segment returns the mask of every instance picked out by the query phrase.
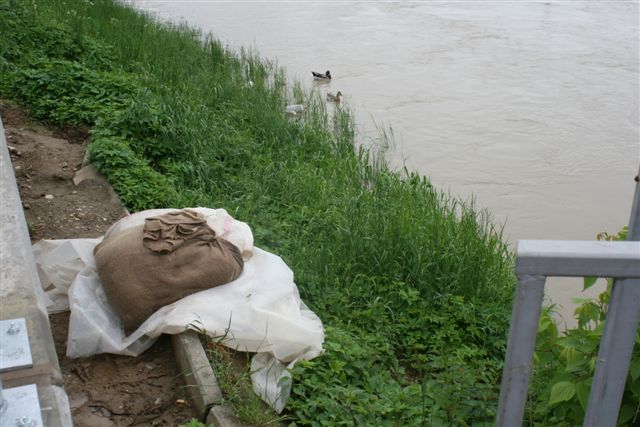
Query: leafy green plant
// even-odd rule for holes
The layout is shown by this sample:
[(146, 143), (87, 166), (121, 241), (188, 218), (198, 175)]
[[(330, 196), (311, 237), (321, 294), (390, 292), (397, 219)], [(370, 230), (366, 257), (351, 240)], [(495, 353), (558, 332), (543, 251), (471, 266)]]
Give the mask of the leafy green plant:
[(23, 66), (8, 73), (5, 78), (9, 81), (4, 84), (20, 90), (14, 90), (10, 93), (28, 106), (31, 114), (36, 118), (46, 119), (58, 124), (78, 125), (83, 124), (93, 124), (98, 117), (124, 107), (127, 101), (133, 94), (132, 78), (126, 75), (105, 71), (96, 71), (76, 62), (64, 60), (35, 58)]
[(479, 366), (472, 362), (473, 354), (464, 349), (446, 348), (440, 355), (432, 357), (430, 371), (421, 375), (398, 365), (392, 370), (386, 368), (388, 355), (385, 347), (379, 339), (372, 337), (365, 341), (362, 337), (339, 328), (327, 327), (326, 352), (321, 358), (298, 363), (293, 371), (294, 385), (288, 409), (296, 424), (303, 425), (473, 425), (491, 425), (495, 417), (494, 405), (498, 401), (495, 385), (499, 365), (485, 364), (482, 378), (478, 376)]
[(175, 190), (167, 178), (151, 168), (145, 161), (136, 156), (125, 140), (114, 138), (95, 138), (89, 149), (89, 153), (97, 168), (112, 178), (114, 188), (118, 193), (125, 204), (135, 210), (156, 207), (162, 207), (171, 206), (177, 196)]
[[(552, 307), (545, 308), (540, 320), (536, 351), (534, 358), (534, 377), (531, 394), (532, 402), (529, 411), (529, 419), (534, 423), (541, 422), (545, 424), (562, 425), (574, 425), (582, 423), (587, 407), (592, 380), (595, 368), (613, 283), (613, 279), (607, 279), (607, 288), (594, 299), (583, 299), (581, 304), (575, 309), (574, 316), (577, 321), (577, 326), (560, 334), (552, 316)], [(637, 335), (618, 420), (618, 425), (640, 425), (640, 330)], [(627, 227), (615, 235), (601, 233), (597, 236), (598, 240), (627, 240)], [(588, 277), (584, 279), (584, 290), (593, 286), (598, 278)]]
[[(297, 365), (288, 416), (295, 425), (341, 424), (412, 425), (474, 425), (491, 422), (495, 409), (514, 281), (512, 256), (488, 213), (435, 189), (428, 180), (410, 171), (391, 171), (380, 153), (354, 148), (357, 134), (350, 111), (342, 106), (330, 118), (322, 96), (289, 85), (282, 69), (250, 52), (230, 52), (218, 41), (188, 26), (162, 24), (114, 0), (0, 0), (0, 95), (27, 105), (34, 116), (59, 123), (92, 126), (89, 152), (98, 169), (103, 172), (131, 211), (160, 207), (208, 206), (226, 208), (233, 216), (251, 225), (257, 246), (276, 252), (293, 268), (302, 298), (322, 319), (327, 328), (326, 353), (318, 359)], [(302, 120), (289, 120), (282, 111), (294, 99), (309, 106)], [(387, 146), (392, 133), (382, 133), (380, 147)]]
[(205, 335), (201, 335), (204, 346), (215, 373), (217, 381), (223, 392), (225, 403), (232, 407), (235, 413), (241, 421), (254, 425), (264, 426), (277, 424), (287, 418), (280, 416), (270, 408), (254, 393), (251, 381), (250, 354), (235, 351), (221, 344), (221, 339), (214, 339)]

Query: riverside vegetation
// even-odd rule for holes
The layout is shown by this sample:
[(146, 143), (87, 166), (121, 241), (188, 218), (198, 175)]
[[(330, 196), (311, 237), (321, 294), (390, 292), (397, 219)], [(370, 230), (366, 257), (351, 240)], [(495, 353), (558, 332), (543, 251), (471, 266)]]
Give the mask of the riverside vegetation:
[[(433, 188), (426, 179), (408, 171), (393, 172), (367, 149), (354, 149), (355, 131), (350, 113), (343, 105), (330, 118), (319, 95), (288, 84), (281, 69), (249, 52), (232, 53), (213, 38), (185, 25), (163, 24), (112, 0), (0, 0), (0, 95), (27, 107), (32, 117), (62, 125), (91, 127), (90, 155), (131, 211), (160, 207), (208, 206), (226, 208), (233, 216), (251, 225), (257, 246), (279, 254), (293, 270), (303, 299), (321, 318), (326, 328), (325, 354), (316, 359), (298, 363), (293, 371), (294, 385), (284, 416), (290, 425), (491, 425), (494, 420), (514, 285), (512, 256), (487, 214)], [(291, 120), (283, 114), (285, 105), (295, 102), (309, 106), (302, 120)]]
[[(605, 290), (594, 299), (576, 299), (580, 304), (573, 313), (578, 325), (560, 334), (553, 318), (553, 306), (547, 307), (543, 310), (539, 324), (534, 363), (534, 372), (526, 418), (530, 425), (555, 425), (570, 426), (582, 424), (585, 415), (592, 381), (597, 362), (599, 345), (604, 329), (604, 322), (608, 309), (614, 279), (608, 278)], [(618, 426), (640, 426), (640, 328), (637, 333), (618, 419)], [(597, 240), (627, 240), (628, 228), (624, 227), (620, 232), (614, 235), (603, 232), (598, 234)], [(588, 277), (584, 279), (584, 290), (593, 286), (598, 278)]]

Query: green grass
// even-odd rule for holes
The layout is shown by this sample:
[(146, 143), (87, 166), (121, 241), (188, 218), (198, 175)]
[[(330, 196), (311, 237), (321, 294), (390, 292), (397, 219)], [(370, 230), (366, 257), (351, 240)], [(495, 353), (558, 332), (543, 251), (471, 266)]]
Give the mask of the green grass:
[[(0, 95), (25, 105), (35, 118), (61, 124), (92, 126), (91, 156), (131, 210), (173, 206), (224, 207), (237, 218), (252, 225), (256, 245), (279, 254), (293, 270), (302, 297), (327, 325), (327, 354), (297, 367), (288, 415), (295, 424), (416, 424), (459, 424), (491, 422), (495, 408), (513, 289), (512, 257), (488, 214), (433, 188), (426, 179), (408, 171), (394, 172), (367, 150), (353, 150), (355, 132), (350, 111), (341, 108), (330, 118), (319, 95), (288, 84), (283, 71), (250, 52), (230, 52), (210, 36), (185, 26), (160, 24), (133, 10), (108, 0), (0, 0)], [(286, 104), (305, 101), (310, 108), (302, 120), (290, 120), (282, 113)]]
[(218, 340), (205, 335), (202, 339), (205, 350), (210, 360), (219, 384), (224, 396), (224, 404), (234, 408), (236, 416), (244, 422), (254, 425), (264, 426), (271, 425), (279, 425), (288, 417), (279, 415), (264, 402), (260, 398), (253, 390), (251, 379), (251, 361), (252, 353), (245, 353), (236, 351), (222, 345)]

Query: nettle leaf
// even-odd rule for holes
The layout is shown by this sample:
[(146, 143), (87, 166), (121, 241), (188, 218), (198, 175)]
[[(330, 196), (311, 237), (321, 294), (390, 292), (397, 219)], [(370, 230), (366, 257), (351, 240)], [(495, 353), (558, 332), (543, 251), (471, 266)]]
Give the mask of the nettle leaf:
[(550, 395), (549, 404), (552, 405), (561, 402), (570, 400), (574, 396), (576, 392), (576, 388), (574, 384), (568, 381), (562, 381), (557, 383), (552, 386)]
[(584, 303), (574, 311), (574, 315), (577, 317), (580, 328), (584, 328), (591, 322), (598, 322), (600, 319), (600, 308), (597, 304), (592, 301), (589, 301)]
[(584, 280), (583, 291), (588, 289), (593, 286), (596, 282), (598, 278), (596, 277), (586, 276), (588, 277), (584, 277)]
[(640, 377), (640, 358), (635, 358), (631, 360), (631, 361), (629, 369), (629, 373), (632, 380), (635, 381)]
[(589, 386), (583, 382), (580, 382), (576, 384), (576, 392), (580, 405), (585, 412), (587, 407), (589, 396), (590, 390), (590, 386)]
[(628, 422), (632, 420), (636, 414), (637, 408), (637, 404), (634, 402), (630, 404), (623, 404), (620, 410), (617, 422), (618, 422), (618, 425), (629, 425)]
[(585, 354), (581, 352), (577, 352), (573, 351), (571, 355), (567, 355), (565, 371), (570, 372), (574, 372), (582, 370), (586, 366), (589, 361), (589, 357)]

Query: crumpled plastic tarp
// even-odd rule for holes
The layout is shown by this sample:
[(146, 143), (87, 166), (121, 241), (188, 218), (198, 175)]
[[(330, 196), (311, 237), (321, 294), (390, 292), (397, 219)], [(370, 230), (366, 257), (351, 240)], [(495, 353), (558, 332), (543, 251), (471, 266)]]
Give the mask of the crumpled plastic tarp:
[[(278, 412), (282, 411), (289, 396), (291, 384), (290, 368), (300, 359), (311, 359), (321, 354), (324, 335), (322, 322), (302, 301), (293, 279), (293, 273), (280, 257), (255, 247), (247, 252), (247, 244), (253, 244), (253, 237), (245, 234), (251, 230), (236, 220), (235, 237), (244, 256), (249, 257), (239, 278), (230, 283), (190, 295), (158, 310), (130, 335), (125, 336), (118, 317), (109, 305), (97, 274), (92, 250), (102, 239), (43, 240), (33, 245), (34, 256), (42, 284), (51, 300), (49, 312), (71, 311), (66, 355), (73, 358), (108, 353), (137, 356), (150, 347), (161, 334), (178, 334), (190, 328), (214, 337), (224, 337), (221, 343), (231, 348), (257, 353), (252, 360), (252, 379), (255, 392)], [(151, 210), (125, 217), (109, 229), (107, 233), (115, 233), (143, 222), (145, 217), (157, 215), (170, 210)], [(210, 211), (227, 211), (193, 207), (218, 221), (218, 226), (211, 226), (217, 232), (231, 231), (229, 219), (220, 221), (220, 215)]]

